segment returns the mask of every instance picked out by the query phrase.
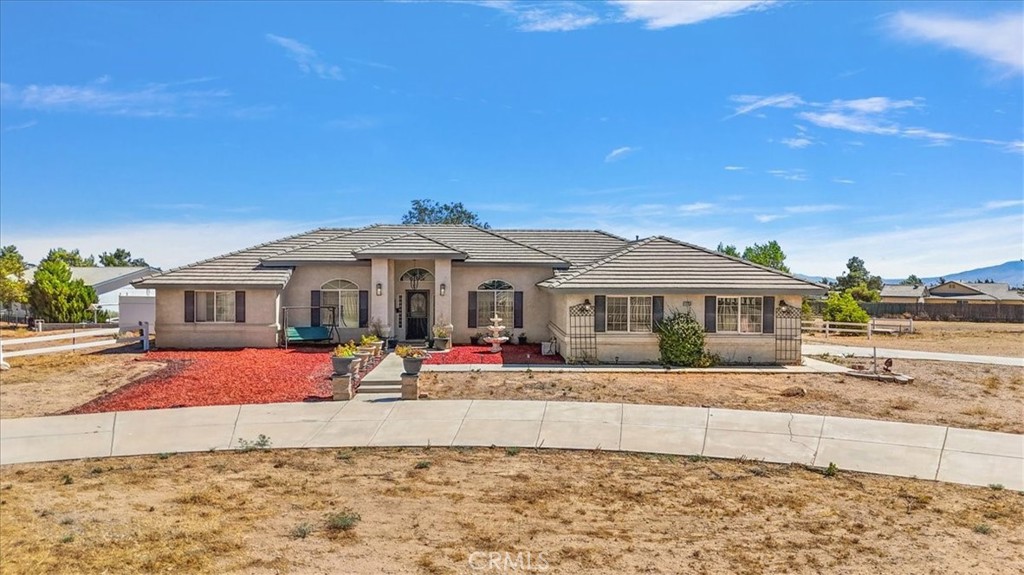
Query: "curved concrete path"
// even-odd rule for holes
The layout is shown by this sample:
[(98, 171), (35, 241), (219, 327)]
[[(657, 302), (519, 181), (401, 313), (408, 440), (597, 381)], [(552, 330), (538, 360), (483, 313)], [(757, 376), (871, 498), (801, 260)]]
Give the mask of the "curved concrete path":
[[(1011, 357), (959, 354), (885, 348), (879, 347), (877, 351), (878, 358), (913, 359), (985, 364), (1024, 367), (1024, 357)], [(848, 355), (855, 357), (872, 357), (876, 348), (869, 347), (823, 344), (813, 344), (804, 342), (802, 346), (802, 354), (807, 355), (817, 355), (826, 354), (838, 356)]]
[(840, 469), (976, 485), (1001, 484), (1009, 489), (1024, 490), (1024, 436), (944, 427), (813, 415), (635, 404), (526, 401), (444, 400), (403, 402), (387, 399), (334, 402), (220, 406), (0, 420), (0, 464), (132, 455), (236, 449), (240, 440), (255, 441), (260, 434), (269, 436), (273, 448), (425, 446), (504, 446), (644, 452), (746, 459), (825, 466), (834, 462)]

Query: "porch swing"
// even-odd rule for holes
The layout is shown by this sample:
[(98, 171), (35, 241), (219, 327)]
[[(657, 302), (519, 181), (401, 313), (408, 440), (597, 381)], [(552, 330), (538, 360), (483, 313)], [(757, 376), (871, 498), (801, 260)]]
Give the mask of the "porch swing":
[[(337, 328), (337, 306), (282, 306), (283, 311), (284, 347), (288, 348), (289, 343), (318, 343), (334, 341), (335, 336), (340, 336)], [(289, 326), (289, 312), (296, 309), (307, 310), (329, 310), (329, 321), (327, 326)]]

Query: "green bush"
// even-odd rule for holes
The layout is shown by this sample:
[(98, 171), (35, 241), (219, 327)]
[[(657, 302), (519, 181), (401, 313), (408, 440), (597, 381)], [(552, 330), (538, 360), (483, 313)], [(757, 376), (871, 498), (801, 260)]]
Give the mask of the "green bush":
[(715, 361), (714, 356), (705, 354), (704, 348), (705, 342), (704, 329), (690, 312), (673, 311), (655, 326), (659, 341), (660, 360), (663, 365), (670, 366), (693, 367), (710, 367)]
[(869, 323), (870, 317), (864, 309), (860, 307), (851, 295), (847, 292), (831, 292), (826, 301), (823, 316), (825, 321), (857, 323)]

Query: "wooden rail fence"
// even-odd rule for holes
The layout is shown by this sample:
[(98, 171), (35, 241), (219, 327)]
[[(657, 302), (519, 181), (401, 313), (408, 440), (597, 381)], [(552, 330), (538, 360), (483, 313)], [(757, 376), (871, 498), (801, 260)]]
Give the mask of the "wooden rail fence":
[(905, 334), (914, 333), (913, 319), (872, 319), (868, 323), (834, 322), (818, 320), (802, 321), (802, 332), (807, 333), (819, 332), (824, 333), (826, 338), (833, 334), (838, 335), (845, 334), (866, 335), (870, 340), (874, 334)]

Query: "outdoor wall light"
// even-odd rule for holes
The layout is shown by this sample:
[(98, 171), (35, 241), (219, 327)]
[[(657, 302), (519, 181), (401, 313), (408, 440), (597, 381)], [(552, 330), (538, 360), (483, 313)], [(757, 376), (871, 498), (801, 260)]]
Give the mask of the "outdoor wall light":
[(376, 295), (380, 297), (383, 293), (382, 285), (379, 281), (376, 285)]
[(441, 283), (439, 288), (439, 292), (441, 296), (445, 296), (446, 294), (446, 287), (447, 287), (445, 283)]

